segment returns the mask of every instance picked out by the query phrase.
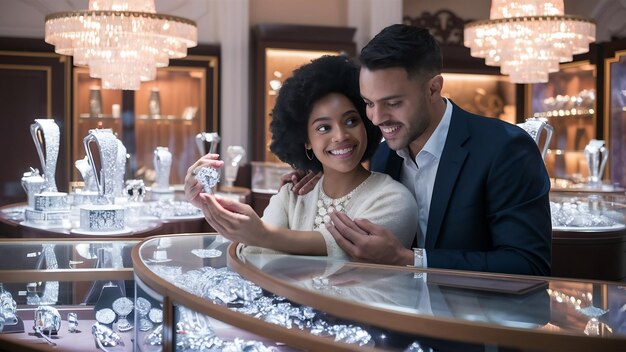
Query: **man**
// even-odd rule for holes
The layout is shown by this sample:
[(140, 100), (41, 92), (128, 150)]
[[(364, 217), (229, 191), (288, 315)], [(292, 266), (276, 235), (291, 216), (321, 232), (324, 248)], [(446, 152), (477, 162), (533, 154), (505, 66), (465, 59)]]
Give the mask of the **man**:
[[(437, 42), (426, 29), (398, 24), (385, 28), (361, 50), (360, 90), (367, 107), (368, 118), (382, 130), (384, 140), (371, 162), (371, 170), (387, 173), (413, 191), (419, 207), (416, 219), (419, 223), (416, 245), (425, 251), (424, 264), (428, 267), (535, 275), (550, 275), (551, 223), (549, 201), (550, 181), (537, 145), (525, 131), (505, 122), (468, 113), (441, 95), (443, 84), (441, 55)], [(342, 213), (333, 213), (327, 227), (339, 245), (356, 260), (385, 264), (410, 265), (414, 264), (414, 252), (402, 246), (389, 231), (364, 219), (351, 219)]]

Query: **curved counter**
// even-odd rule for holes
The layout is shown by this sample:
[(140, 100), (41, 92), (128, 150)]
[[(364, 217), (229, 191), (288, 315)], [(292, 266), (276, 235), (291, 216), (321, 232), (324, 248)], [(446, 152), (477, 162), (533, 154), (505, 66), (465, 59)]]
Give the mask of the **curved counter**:
[[(174, 327), (181, 324), (179, 306), (215, 318), (244, 330), (293, 347), (311, 350), (403, 350), (416, 343), (429, 347), (493, 344), (513, 348), (556, 351), (623, 350), (626, 342), (626, 286), (617, 283), (481, 273), (373, 265), (333, 260), (326, 257), (314, 257), (273, 254), (248, 248), (242, 250), (217, 235), (181, 235), (151, 238), (136, 246), (132, 254), (138, 290), (164, 303), (165, 321), (164, 347), (177, 345), (181, 337)], [(244, 309), (268, 298), (276, 305), (293, 309), (313, 309), (315, 319), (322, 318), (327, 327), (352, 326), (353, 336), (321, 334), (314, 328), (295, 329), (296, 319), (278, 322), (280, 314), (252, 314)], [(233, 270), (247, 280), (237, 283), (241, 289), (231, 292), (232, 297), (226, 299), (220, 288), (234, 276)], [(214, 281), (216, 275), (229, 275), (229, 280)], [(257, 295), (256, 285), (263, 289), (261, 297)], [(367, 334), (369, 338), (358, 340), (359, 334)], [(160, 244), (166, 238), (167, 246)]]

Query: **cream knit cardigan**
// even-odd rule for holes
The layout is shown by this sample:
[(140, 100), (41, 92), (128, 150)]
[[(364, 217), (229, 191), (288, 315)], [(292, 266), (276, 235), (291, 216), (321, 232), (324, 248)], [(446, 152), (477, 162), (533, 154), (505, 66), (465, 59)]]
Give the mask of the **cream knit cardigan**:
[[(412, 194), (401, 184), (385, 174), (373, 172), (354, 193), (346, 206), (346, 214), (351, 218), (362, 218), (382, 226), (393, 233), (406, 248), (411, 247), (418, 225), (417, 212), (417, 204)], [(309, 231), (315, 229), (314, 220), (318, 210), (317, 203), (323, 182), (323, 176), (312, 191), (304, 195), (295, 195), (291, 190), (292, 184), (286, 184), (271, 198), (262, 218), (264, 222), (294, 230), (304, 230)], [(340, 259), (348, 259), (347, 254), (339, 247), (330, 233), (326, 228), (322, 227), (319, 231), (325, 240), (328, 256)], [(264, 249), (262, 253), (276, 253), (278, 252)], [(246, 248), (254, 252), (252, 248)]]

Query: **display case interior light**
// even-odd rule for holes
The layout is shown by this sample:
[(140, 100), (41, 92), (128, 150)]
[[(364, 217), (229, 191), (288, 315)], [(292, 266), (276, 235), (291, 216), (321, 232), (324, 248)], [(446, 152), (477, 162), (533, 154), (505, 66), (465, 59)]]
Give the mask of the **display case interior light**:
[(269, 150), (269, 144), (271, 140), (271, 133), (269, 129), (269, 125), (271, 120), (271, 112), (275, 105), (278, 92), (284, 81), (291, 76), (293, 71), (303, 65), (309, 63), (313, 60), (325, 55), (339, 55), (342, 53), (338, 51), (300, 50), (268, 48), (264, 50), (266, 55), (265, 72), (265, 140), (267, 141), (265, 161), (280, 162)]
[(512, 123), (516, 122), (515, 84), (511, 83), (508, 77), (500, 75), (470, 74), (453, 73), (442, 73), (444, 80), (442, 95), (448, 98), (465, 110), (474, 113), (485, 116), (498, 118), (505, 121)]
[(596, 83), (597, 75), (596, 66), (587, 61), (581, 61), (572, 63), (562, 64), (558, 72), (550, 73), (548, 82), (526, 85), (525, 115), (545, 119), (554, 129), (554, 136), (550, 144), (550, 150), (545, 159), (548, 172), (551, 177), (578, 181), (585, 180), (588, 175), (588, 169), (583, 150), (590, 140), (597, 137), (596, 122), (597, 103), (596, 98)]

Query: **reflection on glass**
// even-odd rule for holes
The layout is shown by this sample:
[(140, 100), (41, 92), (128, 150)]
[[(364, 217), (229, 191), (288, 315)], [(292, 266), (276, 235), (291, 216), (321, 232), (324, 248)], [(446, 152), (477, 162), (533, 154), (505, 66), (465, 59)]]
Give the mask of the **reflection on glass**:
[(608, 79), (606, 89), (610, 100), (606, 109), (607, 117), (606, 122), (608, 147), (611, 158), (609, 165), (609, 176), (612, 182), (622, 185), (626, 185), (626, 170), (624, 167), (626, 160), (626, 141), (624, 137), (626, 134), (626, 53), (622, 52), (617, 54), (615, 58), (607, 60), (608, 65), (605, 66), (607, 70)]
[(596, 138), (596, 66), (585, 61), (562, 65), (559, 71), (550, 74), (548, 83), (533, 84), (528, 86), (526, 99), (527, 103), (526, 116), (544, 119), (554, 128), (554, 135), (551, 141), (545, 160), (549, 175), (554, 178), (565, 179), (580, 182), (587, 182), (588, 175), (587, 168), (583, 151), (591, 139)]
[(239, 166), (246, 154), (244, 148), (241, 146), (229, 146), (227, 149), (226, 158), (224, 166), (225, 180), (226, 186), (231, 187), (233, 186), (237, 176)]

